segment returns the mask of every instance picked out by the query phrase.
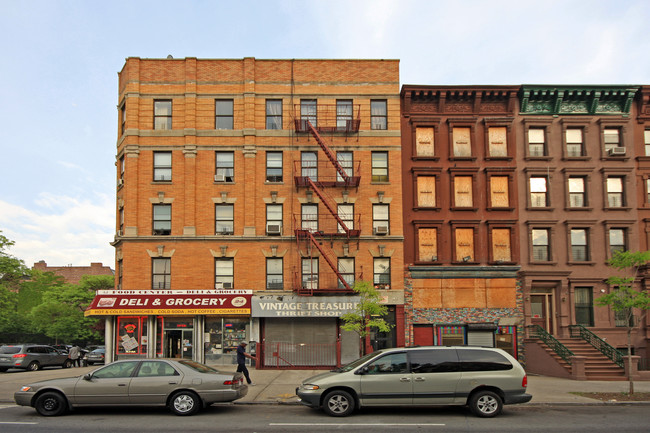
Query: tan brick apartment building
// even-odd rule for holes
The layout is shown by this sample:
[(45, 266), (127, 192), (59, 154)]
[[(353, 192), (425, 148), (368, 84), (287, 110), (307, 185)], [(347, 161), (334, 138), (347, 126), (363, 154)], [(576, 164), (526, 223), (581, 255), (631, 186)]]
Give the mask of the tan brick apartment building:
[(359, 337), (341, 331), (338, 317), (356, 304), (351, 288), (356, 280), (373, 281), (383, 292), (395, 329), (388, 335), (376, 335), (366, 343), (375, 347), (403, 345), (403, 253), (398, 60), (296, 60), (224, 59), (152, 59), (128, 58), (119, 76), (117, 163), (116, 291), (98, 295), (88, 314), (106, 316), (108, 350), (115, 356), (148, 356), (185, 357), (213, 363), (233, 363), (233, 350), (239, 341), (255, 341), (264, 366), (330, 366), (356, 358), (359, 353)]

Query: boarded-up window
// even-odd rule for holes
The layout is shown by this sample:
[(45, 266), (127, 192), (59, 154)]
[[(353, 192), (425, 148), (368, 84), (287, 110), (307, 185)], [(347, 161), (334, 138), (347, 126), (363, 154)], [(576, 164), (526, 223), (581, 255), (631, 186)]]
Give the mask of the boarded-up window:
[(493, 176), (490, 178), (491, 196), (491, 207), (509, 207), (509, 197), (508, 184), (509, 180), (508, 176)]
[(470, 128), (466, 127), (454, 127), (452, 132), (453, 138), (453, 155), (456, 157), (471, 157), (472, 154), (471, 151)]
[(416, 130), (416, 152), (417, 156), (435, 156), (434, 145), (434, 128), (430, 128), (418, 127)]
[(417, 176), (417, 203), (418, 207), (435, 207), (436, 205), (435, 188), (436, 176)]
[(489, 155), (492, 157), (507, 157), (507, 137), (506, 133), (507, 129), (506, 127), (489, 127), (488, 131), (489, 145)]
[(459, 228), (455, 230), (456, 244), (456, 261), (474, 261), (474, 230), (470, 228)]
[(473, 207), (472, 186), (472, 176), (457, 176), (454, 178), (455, 194), (455, 207)]
[(426, 262), (438, 260), (437, 253), (437, 228), (420, 228), (418, 231), (419, 248), (418, 251), (418, 260)]
[(510, 234), (510, 229), (504, 228), (506, 229), (496, 229), (492, 230), (492, 246), (493, 260), (499, 262), (497, 261), (511, 262)]

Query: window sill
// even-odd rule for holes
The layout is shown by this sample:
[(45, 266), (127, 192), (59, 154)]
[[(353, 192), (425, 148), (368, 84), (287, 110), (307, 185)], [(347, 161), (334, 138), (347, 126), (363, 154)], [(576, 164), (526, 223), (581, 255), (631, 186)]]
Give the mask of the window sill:
[(413, 210), (417, 212), (418, 211), (439, 211), (442, 209), (439, 207), (413, 207)]
[(270, 181), (266, 180), (265, 183), (265, 185), (284, 185), (284, 181)]
[(488, 156), (484, 158), (487, 161), (512, 161), (513, 159), (513, 157), (509, 156), (498, 156), (500, 157), (494, 156)]
[(414, 161), (418, 161), (422, 160), (423, 161), (439, 161), (440, 159), (440, 157), (436, 156), (413, 156), (411, 159)]
[(576, 211), (591, 211), (594, 209), (591, 207), (565, 207), (565, 211), (571, 212)]
[(554, 207), (533, 207), (529, 206), (525, 209), (528, 211), (554, 211)]
[(157, 181), (155, 180), (150, 183), (153, 185), (171, 185), (172, 183), (172, 181)]
[(628, 211), (632, 209), (629, 207), (605, 207), (604, 210), (607, 211)]
[(476, 207), (451, 207), (451, 210), (454, 211), (471, 211), (475, 212), (479, 209)]
[(453, 157), (449, 157), (449, 161), (476, 161), (477, 159), (477, 157), (473, 156), (465, 157), (461, 157), (451, 156)]
[(477, 265), (480, 263), (476, 261), (454, 261), (450, 264), (455, 265)]
[(488, 207), (487, 210), (490, 211), (513, 211), (516, 209), (513, 207)]
[(596, 262), (590, 261), (568, 261), (567, 264), (571, 266), (576, 265), (580, 266), (581, 265), (588, 266), (592, 266), (596, 265)]
[(518, 263), (514, 261), (489, 261), (488, 264), (492, 266), (508, 266), (515, 265)]
[(554, 266), (556, 266), (558, 262), (554, 261), (529, 261), (529, 264), (532, 265)]
[(579, 157), (564, 156), (562, 159), (562, 160), (567, 161), (586, 161), (591, 160), (591, 157), (589, 156), (577, 156)]
[(525, 159), (523, 160), (530, 161), (550, 161), (554, 158), (550, 156), (527, 156), (523, 158)]
[(233, 181), (223, 181), (225, 182), (214, 181), (213, 184), (216, 185), (232, 185), (237, 184)]
[(370, 184), (373, 185), (390, 185), (390, 181), (371, 181)]

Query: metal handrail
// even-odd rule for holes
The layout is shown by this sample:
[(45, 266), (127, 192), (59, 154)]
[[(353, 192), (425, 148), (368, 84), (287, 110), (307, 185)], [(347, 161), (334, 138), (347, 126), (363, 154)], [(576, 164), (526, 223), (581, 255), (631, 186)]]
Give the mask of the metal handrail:
[(559, 356), (570, 365), (572, 364), (571, 357), (575, 356), (573, 352), (567, 347), (550, 334), (544, 329), (538, 325), (530, 325), (526, 327), (530, 329), (530, 335), (539, 338)]
[(590, 344), (606, 356), (620, 367), (624, 369), (624, 361), (625, 355), (592, 332), (581, 325), (570, 325), (569, 328), (571, 337), (579, 337)]

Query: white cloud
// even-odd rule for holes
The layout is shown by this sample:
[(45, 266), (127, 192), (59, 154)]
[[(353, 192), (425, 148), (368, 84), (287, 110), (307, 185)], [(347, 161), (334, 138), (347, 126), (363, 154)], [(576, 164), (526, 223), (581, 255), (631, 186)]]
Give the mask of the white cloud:
[(0, 228), (4, 235), (15, 242), (9, 253), (21, 259), (30, 267), (39, 260), (44, 260), (51, 266), (62, 266), (70, 264), (76, 266), (88, 266), (90, 262), (100, 262), (114, 268), (114, 249), (108, 244), (113, 240), (115, 219), (115, 202), (109, 195), (96, 194), (89, 199), (80, 199), (61, 195), (41, 194), (30, 209), (0, 200)]

